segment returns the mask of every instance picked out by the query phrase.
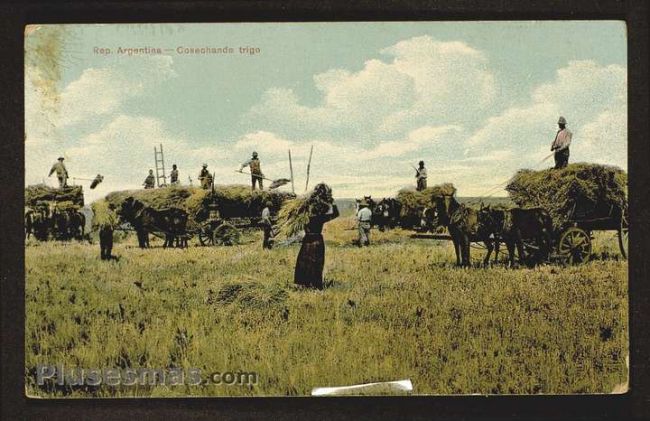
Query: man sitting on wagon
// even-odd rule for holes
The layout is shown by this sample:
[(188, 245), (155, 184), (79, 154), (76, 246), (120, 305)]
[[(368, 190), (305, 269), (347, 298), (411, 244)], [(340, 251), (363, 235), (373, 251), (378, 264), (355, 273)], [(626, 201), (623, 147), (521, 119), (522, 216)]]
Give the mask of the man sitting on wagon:
[(569, 156), (569, 148), (572, 138), (572, 134), (566, 127), (567, 122), (564, 117), (560, 116), (558, 122), (559, 129), (557, 133), (551, 148), (551, 151), (555, 151), (554, 155), (555, 163), (555, 169), (565, 168), (568, 164)]

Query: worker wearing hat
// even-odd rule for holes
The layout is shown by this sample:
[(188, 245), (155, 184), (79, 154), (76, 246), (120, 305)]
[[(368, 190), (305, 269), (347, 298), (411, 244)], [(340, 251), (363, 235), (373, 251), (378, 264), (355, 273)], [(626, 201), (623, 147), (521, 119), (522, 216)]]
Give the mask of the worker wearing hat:
[(261, 169), (260, 161), (258, 157), (258, 153), (254, 151), (251, 158), (245, 162), (240, 165), (239, 172), (242, 172), (243, 168), (249, 165), (251, 176), (252, 191), (253, 189), (254, 191), (258, 182), (260, 190), (263, 190), (263, 178), (264, 176)]
[(202, 188), (204, 189), (208, 189), (211, 187), (212, 181), (212, 177), (210, 173), (207, 168), (208, 167), (207, 163), (202, 164), (202, 169), (199, 174), (198, 179)]
[(357, 212), (358, 230), (359, 237), (358, 238), (358, 243), (359, 247), (368, 246), (370, 243), (370, 232), (371, 228), (372, 212), (369, 207), (369, 203), (364, 199), (359, 204), (359, 211)]
[(550, 150), (554, 151), (555, 169), (565, 168), (568, 164), (569, 156), (569, 148), (572, 138), (572, 133), (566, 128), (567, 122), (564, 117), (560, 116), (558, 122), (559, 129)]
[(49, 178), (55, 171), (57, 176), (59, 184), (59, 188), (67, 187), (67, 180), (69, 177), (67, 169), (63, 163), (64, 157), (60, 156), (55, 164), (54, 163), (48, 175)]

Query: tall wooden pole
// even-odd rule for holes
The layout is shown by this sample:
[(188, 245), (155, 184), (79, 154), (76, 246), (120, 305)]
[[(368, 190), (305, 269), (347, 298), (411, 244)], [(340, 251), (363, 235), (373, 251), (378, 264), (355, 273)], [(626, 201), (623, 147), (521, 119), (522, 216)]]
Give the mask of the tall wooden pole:
[(289, 158), (290, 171), (291, 177), (292, 189), (292, 193), (295, 194), (294, 177), (294, 175), (292, 165), (292, 160), (290, 148), (288, 152)]
[(310, 172), (310, 167), (312, 158), (313, 150), (313, 146), (312, 144), (310, 151), (310, 152), (307, 169), (307, 176), (306, 181), (305, 192), (307, 192), (308, 188)]

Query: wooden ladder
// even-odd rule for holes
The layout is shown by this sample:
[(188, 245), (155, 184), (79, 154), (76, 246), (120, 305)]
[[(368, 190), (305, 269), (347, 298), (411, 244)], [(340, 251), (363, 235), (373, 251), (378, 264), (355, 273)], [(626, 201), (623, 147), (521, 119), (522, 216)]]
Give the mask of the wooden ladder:
[[(166, 186), (166, 178), (164, 162), (163, 147), (161, 143), (158, 148), (154, 146), (155, 167), (156, 175), (156, 183), (158, 187)], [(162, 183), (160, 181), (162, 178)]]

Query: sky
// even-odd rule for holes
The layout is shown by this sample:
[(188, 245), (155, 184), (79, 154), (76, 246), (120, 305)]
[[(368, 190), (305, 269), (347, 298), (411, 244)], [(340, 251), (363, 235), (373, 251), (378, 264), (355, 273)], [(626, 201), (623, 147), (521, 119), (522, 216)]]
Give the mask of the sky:
[[(392, 196), (403, 187), (415, 185), (413, 166), (423, 159), (428, 169), (429, 185), (452, 181), (461, 196), (508, 195), (500, 186), (521, 168), (542, 169), (553, 165), (548, 158), (560, 114), (566, 118), (573, 137), (570, 161), (612, 164), (627, 170), (627, 47), (624, 21), (530, 21), (526, 22), (441, 22), (301, 23), (34, 25), (25, 30), (25, 184), (57, 184), (55, 177), (46, 176), (58, 156), (63, 156), (71, 177), (91, 178), (100, 172), (105, 178), (96, 190), (89, 190), (82, 180), (87, 203), (113, 191), (140, 187), (150, 168), (154, 168), (154, 146), (164, 145), (166, 169), (177, 163), (182, 184), (195, 183), (202, 163), (207, 163), (219, 184), (248, 183), (250, 179), (234, 171), (256, 150), (260, 155), (263, 173), (271, 179), (290, 178), (288, 153), (291, 149), (296, 193), (304, 192), (309, 151), (314, 146), (309, 186), (321, 181), (332, 185), (335, 197)], [(188, 54), (186, 48), (231, 48), (232, 54)], [(118, 49), (141, 48), (160, 49), (158, 54), (129, 54)]]

